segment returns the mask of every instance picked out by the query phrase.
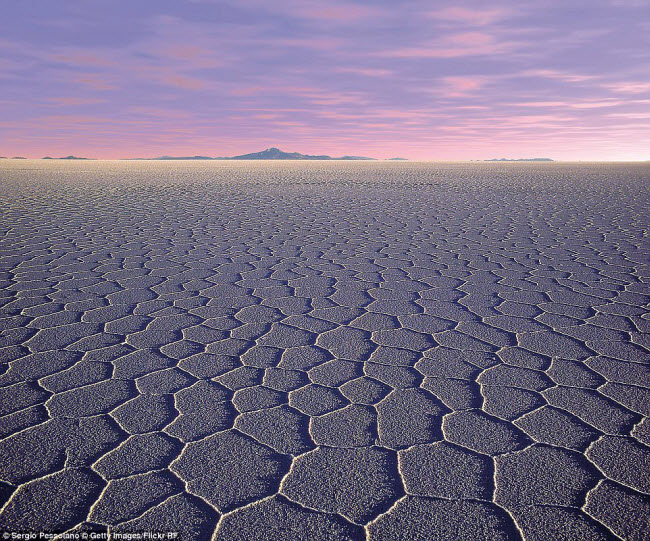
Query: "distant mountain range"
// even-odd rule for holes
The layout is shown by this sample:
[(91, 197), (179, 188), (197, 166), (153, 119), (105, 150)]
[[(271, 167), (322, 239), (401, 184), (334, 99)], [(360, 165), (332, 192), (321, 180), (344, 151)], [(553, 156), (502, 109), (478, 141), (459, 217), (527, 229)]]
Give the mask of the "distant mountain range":
[(396, 157), (388, 159), (388, 161), (408, 161), (408, 159), (399, 157)]
[(68, 160), (88, 160), (89, 158), (80, 157), (76, 157), (71, 155), (70, 156), (58, 158), (54, 158), (47, 156), (42, 158), (42, 159), (53, 160), (51, 159)]
[[(282, 151), (278, 148), (272, 147), (263, 151), (241, 155), (230, 157), (218, 157), (214, 158), (203, 156), (182, 157), (166, 156), (151, 158), (154, 160), (376, 160), (373, 158), (354, 156), (344, 156), (336, 158), (326, 155), (309, 155), (296, 152), (290, 153)], [(137, 158), (140, 159), (147, 159), (145, 158)]]
[(482, 160), (488, 162), (523, 162), (521, 161), (530, 162), (553, 162), (554, 160), (547, 158), (537, 158), (515, 159), (510, 159), (502, 158), (500, 159), (492, 159)]

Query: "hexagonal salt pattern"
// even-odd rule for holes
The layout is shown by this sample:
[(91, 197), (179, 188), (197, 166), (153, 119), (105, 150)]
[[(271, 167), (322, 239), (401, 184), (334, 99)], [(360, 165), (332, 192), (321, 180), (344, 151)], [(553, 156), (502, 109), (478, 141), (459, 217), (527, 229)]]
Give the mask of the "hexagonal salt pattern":
[(46, 162), (26, 161), (0, 163), (0, 488), (0, 529), (131, 531), (145, 529), (181, 531), (184, 539), (372, 539), (526, 539), (643, 539), (650, 530), (650, 388), (648, 194), (650, 167), (646, 164), (509, 164), (145, 162)]

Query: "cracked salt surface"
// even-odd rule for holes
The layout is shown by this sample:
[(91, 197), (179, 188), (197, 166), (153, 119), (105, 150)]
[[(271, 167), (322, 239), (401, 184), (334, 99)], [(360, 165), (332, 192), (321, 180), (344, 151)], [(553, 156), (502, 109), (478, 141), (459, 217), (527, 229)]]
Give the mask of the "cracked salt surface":
[(28, 161), (0, 163), (2, 218), (0, 227), (0, 530), (180, 531), (185, 539), (465, 539), (469, 540), (646, 539), (650, 528), (650, 315), (648, 219), (650, 168), (647, 164), (519, 164), (135, 162), (48, 162)]

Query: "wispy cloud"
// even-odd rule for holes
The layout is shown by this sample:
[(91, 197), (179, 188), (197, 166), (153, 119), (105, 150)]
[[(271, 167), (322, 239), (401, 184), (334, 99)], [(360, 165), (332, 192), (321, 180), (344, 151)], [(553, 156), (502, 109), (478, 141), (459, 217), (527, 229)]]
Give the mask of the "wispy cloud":
[(500, 40), (493, 35), (483, 32), (476, 31), (472, 32), (463, 32), (451, 34), (438, 39), (429, 41), (418, 45), (385, 50), (377, 53), (379, 56), (399, 58), (455, 58), (473, 56), (484, 56), (504, 54), (513, 50), (517, 45), (513, 42)]
[(485, 26), (502, 19), (513, 12), (503, 8), (474, 9), (458, 6), (451, 6), (429, 12), (428, 16), (437, 21), (449, 22), (467, 26)]

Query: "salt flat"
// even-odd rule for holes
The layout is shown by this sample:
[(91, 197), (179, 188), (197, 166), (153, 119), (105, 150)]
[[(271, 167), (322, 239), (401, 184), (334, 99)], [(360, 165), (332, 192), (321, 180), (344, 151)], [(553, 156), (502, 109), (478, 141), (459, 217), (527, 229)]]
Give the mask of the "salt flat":
[(0, 330), (0, 530), (181, 531), (184, 539), (465, 539), (646, 539), (650, 528), (650, 459), (649, 220), (650, 164), (611, 164), (270, 162), (58, 162), (0, 161)]

